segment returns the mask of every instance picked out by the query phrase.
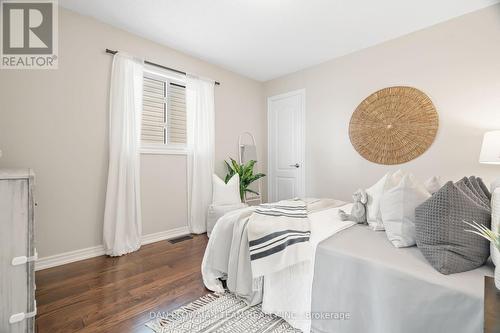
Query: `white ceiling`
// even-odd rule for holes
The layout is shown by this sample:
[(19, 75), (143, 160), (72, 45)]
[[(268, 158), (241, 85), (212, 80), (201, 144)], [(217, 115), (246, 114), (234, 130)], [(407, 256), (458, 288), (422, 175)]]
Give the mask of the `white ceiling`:
[(260, 81), (266, 81), (409, 33), (455, 17), (498, 3), (500, 0), (292, 0), (82, 0), (58, 0), (62, 6), (173, 48), (209, 62)]

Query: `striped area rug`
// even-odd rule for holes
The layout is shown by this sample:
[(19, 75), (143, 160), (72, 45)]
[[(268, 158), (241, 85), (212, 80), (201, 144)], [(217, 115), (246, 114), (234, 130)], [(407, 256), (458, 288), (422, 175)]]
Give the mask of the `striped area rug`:
[(220, 296), (213, 294), (206, 295), (195, 301), (172, 312), (164, 315), (149, 322), (145, 325), (157, 333), (199, 333), (203, 332), (218, 333), (224, 333), (228, 332), (235, 333), (298, 333), (302, 331), (293, 328), (285, 321), (277, 316), (265, 314), (262, 311), (260, 305), (254, 306), (248, 306), (244, 301), (231, 294), (227, 293)]

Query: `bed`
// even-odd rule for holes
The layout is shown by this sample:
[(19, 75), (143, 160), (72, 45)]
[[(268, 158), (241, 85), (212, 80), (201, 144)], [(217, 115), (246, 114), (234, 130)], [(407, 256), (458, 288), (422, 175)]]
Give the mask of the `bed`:
[[(316, 260), (313, 285), (312, 306), (313, 319), (312, 328), (314, 332), (334, 332), (351, 333), (364, 332), (383, 333), (400, 332), (411, 333), (415, 332), (438, 333), (449, 332), (478, 333), (483, 331), (483, 310), (484, 276), (493, 274), (492, 263), (468, 272), (449, 275), (444, 275), (438, 272), (428, 263), (417, 247), (399, 249), (392, 246), (384, 232), (374, 232), (367, 227), (356, 225), (333, 236), (319, 244), (316, 253)], [(324, 319), (329, 312), (329, 318)]]
[(320, 202), (310, 214), (312, 251), (311, 260), (264, 277), (262, 284), (258, 285), (252, 280), (248, 254), (248, 239), (245, 235), (246, 222), (252, 213), (252, 207), (227, 214), (217, 222), (209, 241), (202, 265), (203, 280), (207, 288), (216, 292), (225, 292), (219, 279), (226, 279), (228, 289), (245, 300), (250, 305), (262, 303), (262, 311), (283, 317), (294, 327), (306, 332), (367, 332), (374, 333), (427, 332), (481, 332), (483, 311), (483, 275), (492, 275), (492, 266), (484, 266), (473, 271), (446, 276), (437, 272), (429, 265), (416, 247), (401, 249), (394, 248), (383, 232), (376, 232), (348, 221), (341, 221), (338, 216), (339, 208), (349, 212), (352, 205), (333, 200)]
[(232, 212), (225, 215), (217, 222), (213, 230), (205, 252), (202, 264), (202, 273), (205, 286), (216, 293), (223, 293), (225, 290), (220, 280), (226, 280), (228, 290), (245, 300), (250, 305), (262, 303), (263, 312), (272, 313), (284, 318), (294, 327), (300, 329), (305, 332), (309, 332), (311, 322), (307, 315), (311, 312), (311, 298), (314, 267), (314, 254), (317, 244), (330, 236), (354, 225), (351, 221), (341, 221), (338, 217), (339, 209), (350, 211), (352, 205), (338, 200), (328, 199), (307, 199), (311, 226), (311, 236), (310, 241), (312, 248), (310, 260), (296, 265), (264, 277), (263, 281), (253, 281), (249, 257), (248, 237), (246, 231), (248, 218), (253, 212), (254, 206)]

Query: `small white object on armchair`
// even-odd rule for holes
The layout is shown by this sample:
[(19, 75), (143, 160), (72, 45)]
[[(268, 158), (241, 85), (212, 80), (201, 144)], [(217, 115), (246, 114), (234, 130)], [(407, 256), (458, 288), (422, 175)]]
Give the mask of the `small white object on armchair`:
[(213, 175), (213, 195), (212, 204), (209, 206), (207, 214), (207, 234), (209, 237), (217, 221), (225, 214), (235, 210), (247, 207), (248, 205), (241, 202), (240, 193), (240, 186), (239, 175), (235, 174), (228, 182), (227, 184), (216, 175)]

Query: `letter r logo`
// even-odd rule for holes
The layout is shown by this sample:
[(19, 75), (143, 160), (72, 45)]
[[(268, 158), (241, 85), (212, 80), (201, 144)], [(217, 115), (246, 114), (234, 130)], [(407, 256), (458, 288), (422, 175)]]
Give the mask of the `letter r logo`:
[(53, 36), (53, 3), (47, 2), (36, 2), (32, 3), (11, 1), (13, 2), (2, 2), (3, 54), (52, 54)]

